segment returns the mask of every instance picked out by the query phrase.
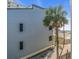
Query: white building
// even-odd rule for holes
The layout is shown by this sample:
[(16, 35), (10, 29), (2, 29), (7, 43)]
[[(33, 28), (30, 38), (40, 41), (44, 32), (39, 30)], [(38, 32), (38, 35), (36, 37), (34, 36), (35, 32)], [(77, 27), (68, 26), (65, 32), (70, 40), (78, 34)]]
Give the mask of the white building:
[(45, 14), (45, 9), (41, 7), (34, 5), (33, 4), (31, 8), (22, 7), (21, 5), (21, 8), (16, 5), (10, 5), (12, 6), (8, 6), (7, 13), (8, 17), (7, 15), (8, 18), (7, 23), (7, 29), (8, 27), (7, 31), (8, 35), (7, 40), (8, 38), (7, 43), (7, 59), (19, 59), (23, 57), (32, 56), (30, 55), (35, 54), (39, 51), (44, 51), (42, 50), (47, 49), (46, 47), (50, 46), (52, 43), (52, 41), (49, 41), (49, 34), (50, 36), (49, 31), (45, 26), (44, 28), (43, 21)]

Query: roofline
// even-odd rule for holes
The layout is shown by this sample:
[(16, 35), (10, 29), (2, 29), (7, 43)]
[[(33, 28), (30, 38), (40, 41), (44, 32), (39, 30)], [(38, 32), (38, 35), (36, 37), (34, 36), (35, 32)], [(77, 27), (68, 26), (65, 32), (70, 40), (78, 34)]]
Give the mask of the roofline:
[(40, 6), (34, 4), (33, 3), (31, 8), (24, 7), (18, 8), (16, 8), (18, 7), (14, 8), (9, 7), (11, 8), (6, 8), (9, 9), (34, 9), (34, 7), (36, 7), (42, 9), (47, 9)]
[(44, 8), (35, 4), (32, 4), (32, 7), (36, 7), (42, 9), (47, 9), (45, 8)]

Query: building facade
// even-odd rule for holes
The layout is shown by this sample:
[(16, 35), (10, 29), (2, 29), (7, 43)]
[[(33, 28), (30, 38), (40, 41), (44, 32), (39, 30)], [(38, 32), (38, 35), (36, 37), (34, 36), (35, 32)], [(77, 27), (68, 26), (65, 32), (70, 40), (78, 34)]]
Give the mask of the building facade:
[(44, 27), (43, 22), (43, 21), (45, 14), (45, 9), (35, 5), (32, 5), (32, 8), (28, 8), (24, 7), (26, 8), (22, 7), (24, 8), (21, 7), (21, 8), (17, 6), (12, 8), (13, 4), (10, 8), (10, 6), (8, 6), (7, 13), (8, 16), (6, 17), (8, 18), (7, 21), (7, 34), (8, 32), (7, 36), (8, 34), (7, 39), (7, 58), (10, 59), (19, 59), (30, 54), (40, 50), (49, 46), (52, 44), (52, 41), (49, 41), (49, 36), (50, 34), (48, 28)]

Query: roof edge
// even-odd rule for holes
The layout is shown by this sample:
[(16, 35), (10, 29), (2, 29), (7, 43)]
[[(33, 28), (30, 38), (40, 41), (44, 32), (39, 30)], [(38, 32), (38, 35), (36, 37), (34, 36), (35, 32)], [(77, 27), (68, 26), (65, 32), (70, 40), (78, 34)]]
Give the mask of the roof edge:
[(44, 8), (35, 4), (32, 4), (32, 8), (31, 6), (30, 8), (25, 6), (26, 7), (7, 7), (7, 9), (34, 9), (34, 7), (36, 7), (40, 9), (47, 9), (45, 8)]
[(45, 8), (44, 8), (35, 4), (32, 4), (32, 7), (36, 7), (42, 9), (47, 9)]

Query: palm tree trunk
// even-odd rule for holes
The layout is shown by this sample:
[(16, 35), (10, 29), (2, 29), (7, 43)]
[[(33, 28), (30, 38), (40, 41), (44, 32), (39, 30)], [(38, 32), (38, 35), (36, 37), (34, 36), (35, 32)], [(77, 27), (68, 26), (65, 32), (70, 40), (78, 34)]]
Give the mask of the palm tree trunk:
[(65, 26), (63, 24), (63, 36), (64, 38), (62, 50), (59, 56), (59, 59), (61, 59), (61, 55), (63, 52), (64, 47), (65, 43)]
[(59, 45), (58, 34), (58, 27), (56, 27), (56, 49), (57, 59), (59, 59)]
[[(53, 38), (53, 28), (52, 30), (52, 40)], [(52, 46), (53, 44), (53, 39), (52, 41)]]

